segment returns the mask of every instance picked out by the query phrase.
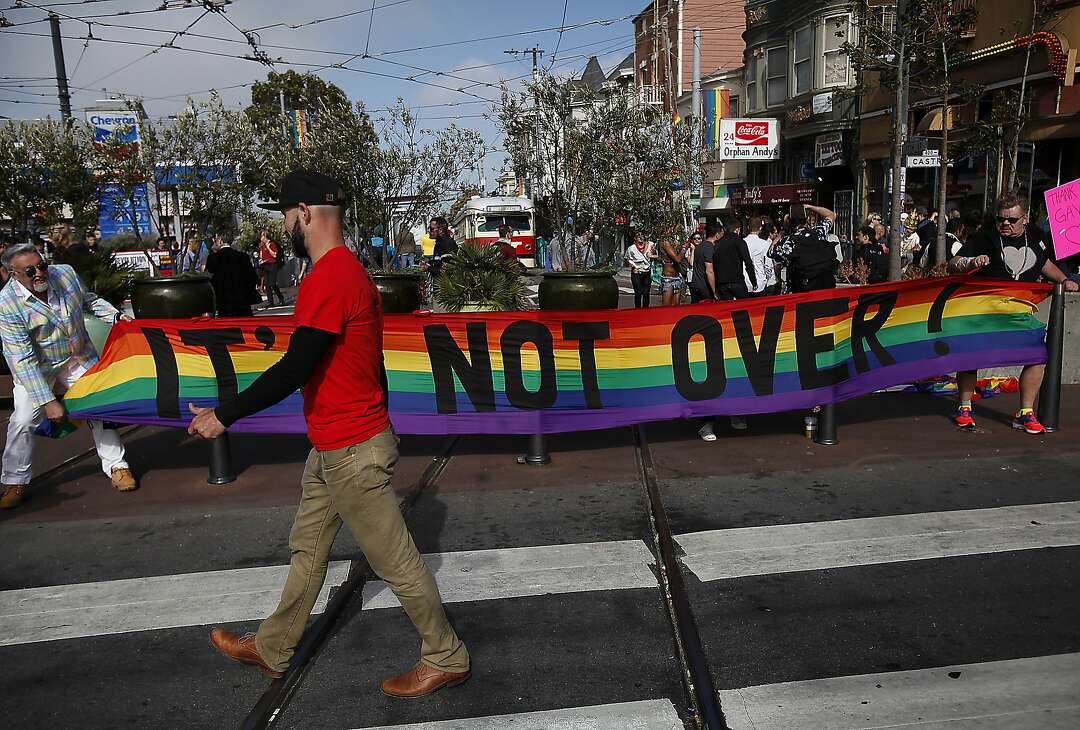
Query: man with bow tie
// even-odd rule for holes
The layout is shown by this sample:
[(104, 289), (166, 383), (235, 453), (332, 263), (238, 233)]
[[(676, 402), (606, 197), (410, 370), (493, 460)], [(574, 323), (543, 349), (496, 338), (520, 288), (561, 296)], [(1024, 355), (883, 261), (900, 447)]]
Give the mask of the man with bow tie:
[[(98, 354), (88, 335), (83, 319), (84, 311), (109, 323), (128, 318), (103, 299), (88, 291), (70, 266), (46, 263), (32, 244), (21, 244), (6, 248), (0, 260), (12, 278), (0, 293), (0, 332), (4, 353), (13, 377), (14, 410), (9, 419), (6, 444), (2, 461), (0, 509), (17, 507), (23, 500), (32, 477), (33, 433), (45, 418), (60, 423), (66, 416), (61, 396), (85, 372), (97, 362)], [(137, 484), (125, 459), (124, 447), (116, 430), (104, 428), (100, 421), (89, 421), (89, 425), (105, 473), (119, 492), (137, 489)]]

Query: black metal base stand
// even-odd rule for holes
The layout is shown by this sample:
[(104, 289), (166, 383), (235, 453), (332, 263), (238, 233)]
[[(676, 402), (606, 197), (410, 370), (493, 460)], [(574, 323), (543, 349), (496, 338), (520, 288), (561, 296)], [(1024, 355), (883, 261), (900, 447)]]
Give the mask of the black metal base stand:
[(542, 434), (530, 434), (528, 444), (528, 450), (526, 454), (517, 458), (518, 464), (526, 464), (536, 466), (547, 465), (552, 461), (546, 445), (546, 436)]
[(834, 404), (827, 404), (821, 406), (818, 416), (817, 429), (814, 436), (814, 442), (820, 445), (838, 445), (836, 412)]
[(1054, 432), (1060, 429), (1060, 408), (1065, 316), (1065, 293), (1063, 284), (1055, 284), (1053, 293), (1046, 337), (1047, 359), (1044, 376), (1038, 399), (1038, 420), (1045, 428), (1046, 432)]
[(210, 440), (211, 454), (209, 471), (208, 484), (217, 485), (223, 485), (233, 482), (236, 478), (231, 465), (231, 451), (228, 433), (224, 433), (220, 437)]

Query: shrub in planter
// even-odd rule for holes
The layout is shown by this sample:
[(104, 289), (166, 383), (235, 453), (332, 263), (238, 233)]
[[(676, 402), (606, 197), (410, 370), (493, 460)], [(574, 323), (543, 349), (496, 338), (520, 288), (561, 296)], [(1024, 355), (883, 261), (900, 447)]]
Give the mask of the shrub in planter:
[(505, 258), (498, 247), (463, 244), (453, 255), (444, 261), (441, 272), (434, 284), (434, 295), (436, 302), (449, 312), (459, 312), (470, 306), (477, 306), (487, 310), (506, 311), (523, 309), (525, 302), (525, 285), (520, 276), (521, 270), (519, 261)]

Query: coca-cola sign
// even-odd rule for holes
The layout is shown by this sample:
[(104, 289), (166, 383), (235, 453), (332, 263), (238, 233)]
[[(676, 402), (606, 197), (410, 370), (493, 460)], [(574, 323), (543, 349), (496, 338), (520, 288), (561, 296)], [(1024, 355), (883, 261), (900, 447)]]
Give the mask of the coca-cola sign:
[(767, 145), (769, 136), (769, 123), (757, 121), (744, 121), (735, 123), (735, 140), (736, 144), (747, 145)]
[(754, 118), (752, 119), (721, 119), (720, 129), (719, 160), (779, 160), (779, 120), (770, 118)]

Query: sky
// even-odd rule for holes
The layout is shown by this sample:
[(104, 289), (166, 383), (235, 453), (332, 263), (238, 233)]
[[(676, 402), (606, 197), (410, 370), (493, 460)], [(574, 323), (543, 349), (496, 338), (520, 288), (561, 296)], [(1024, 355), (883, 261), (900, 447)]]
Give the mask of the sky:
[[(545, 51), (540, 64), (563, 76), (578, 75), (593, 54), (607, 72), (633, 50), (632, 16), (648, 4), (647, 0), (373, 0), (233, 0), (219, 12), (206, 12), (198, 0), (27, 0), (0, 0), (0, 31), (0, 118), (25, 119), (59, 116), (53, 56), (47, 10), (59, 14), (74, 116), (83, 118), (85, 108), (114, 94), (142, 97), (149, 117), (166, 117), (184, 109), (188, 96), (203, 102), (212, 88), (219, 90), (227, 105), (238, 108), (250, 103), (250, 82), (265, 78), (268, 67), (242, 56), (253, 53), (244, 36), (249, 33), (262, 52), (274, 60), (274, 70), (311, 71), (342, 88), (353, 101), (362, 100), (370, 111), (385, 108), (400, 97), (434, 129), (453, 123), (479, 131), (493, 151), (484, 159), (488, 190), (506, 160), (487, 100), (497, 100), (501, 80), (517, 91), (531, 68), (531, 55), (511, 56), (503, 51), (538, 46)], [(324, 67), (340, 63), (353, 70)]]

